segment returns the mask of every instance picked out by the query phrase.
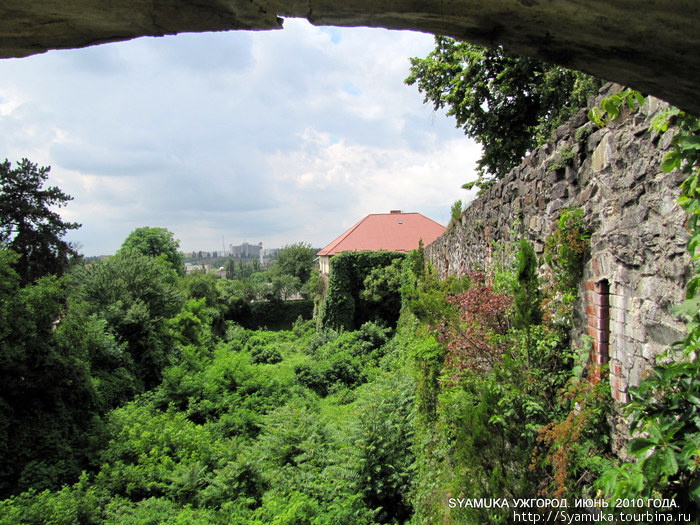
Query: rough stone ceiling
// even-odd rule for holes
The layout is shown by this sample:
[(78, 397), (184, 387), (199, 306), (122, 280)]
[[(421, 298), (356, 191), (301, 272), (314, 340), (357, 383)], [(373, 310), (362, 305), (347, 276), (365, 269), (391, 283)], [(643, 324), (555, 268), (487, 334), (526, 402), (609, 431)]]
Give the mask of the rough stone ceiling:
[(510, 51), (551, 61), (630, 86), (668, 101), (696, 114), (700, 114), (700, 100), (697, 89), (700, 79), (700, 2), (695, 0), (311, 0), (123, 0), (118, 2), (99, 0), (3, 0), (0, 10), (0, 58), (28, 56), (51, 49), (73, 48), (146, 36), (159, 36), (184, 32), (281, 29), (283, 16), (305, 18), (317, 25), (385, 27), (443, 34), (485, 45), (503, 45)]

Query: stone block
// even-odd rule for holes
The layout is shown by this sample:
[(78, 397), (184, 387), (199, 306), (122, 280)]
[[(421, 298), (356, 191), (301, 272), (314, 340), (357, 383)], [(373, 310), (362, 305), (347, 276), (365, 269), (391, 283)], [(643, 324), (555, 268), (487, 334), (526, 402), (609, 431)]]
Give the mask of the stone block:
[(609, 314), (610, 303), (609, 300), (609, 294), (604, 294), (596, 293), (593, 300), (593, 304), (600, 309), (605, 310), (606, 314)]
[(546, 210), (547, 215), (553, 215), (566, 206), (567, 202), (562, 199), (558, 199), (552, 201), (547, 205)]
[(646, 367), (641, 360), (635, 360), (632, 365), (627, 376), (627, 385), (632, 386), (638, 386), (646, 369)]
[(535, 204), (538, 210), (543, 211), (546, 209), (547, 205), (547, 198), (543, 195), (539, 195), (536, 199), (536, 200)]
[(646, 360), (650, 362), (654, 361), (659, 351), (657, 345), (647, 343), (647, 344), (642, 345), (641, 352), (642, 357)]
[(661, 313), (658, 304), (653, 301), (645, 298), (642, 302), (639, 313), (640, 313), (641, 322), (646, 326), (657, 324), (661, 322)]
[(611, 333), (610, 349), (611, 357), (616, 359), (620, 364), (623, 370), (630, 366), (631, 355), (628, 351), (628, 344), (624, 337)]
[(537, 232), (540, 232), (542, 228), (542, 221), (540, 217), (534, 216), (530, 218), (529, 222), (529, 226), (530, 230)]
[(588, 152), (593, 152), (604, 138), (610, 133), (610, 128), (602, 128), (595, 131), (588, 137), (587, 141), (586, 148)]
[(569, 197), (569, 192), (568, 185), (564, 182), (558, 182), (552, 189), (550, 193), (550, 199), (565, 199)]
[(622, 309), (626, 308), (626, 300), (625, 296), (610, 293), (608, 296), (609, 306), (613, 309)]
[(620, 388), (621, 381), (619, 376), (611, 376), (610, 381), (611, 387), (615, 390), (622, 390), (622, 388)]
[(592, 153), (591, 167), (594, 172), (601, 172), (610, 166), (612, 156), (613, 152), (610, 135), (606, 135), (600, 142)]
[(646, 331), (651, 341), (662, 347), (670, 346), (677, 342), (682, 340), (685, 335), (684, 330), (666, 323), (660, 323), (652, 324), (646, 326)]
[(638, 316), (638, 312), (631, 312), (634, 317), (626, 322), (624, 326), (624, 335), (637, 343), (643, 343), (647, 341), (648, 336), (646, 327), (639, 321)]
[(572, 166), (568, 164), (565, 168), (564, 175), (565, 179), (569, 184), (576, 185), (578, 184), (579, 175), (579, 171)]
[(612, 372), (610, 372), (612, 376), (618, 376), (618, 377), (622, 375), (622, 369), (619, 363), (613, 363), (611, 366), (610, 371)]

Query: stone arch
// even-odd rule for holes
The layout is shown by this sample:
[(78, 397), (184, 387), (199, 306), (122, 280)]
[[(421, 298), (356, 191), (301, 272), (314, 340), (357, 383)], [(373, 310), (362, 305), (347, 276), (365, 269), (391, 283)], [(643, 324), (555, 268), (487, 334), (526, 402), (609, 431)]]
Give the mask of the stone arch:
[(0, 58), (25, 56), (53, 49), (81, 47), (143, 36), (159, 36), (182, 32), (281, 29), (283, 17), (305, 18), (315, 25), (362, 26), (407, 29), (451, 36), (487, 46), (501, 45), (513, 53), (539, 58), (624, 84), (657, 96), (693, 113), (700, 114), (700, 99), (696, 96), (700, 76), (700, 4), (695, 0), (657, 0), (641, 9), (626, 2), (563, 0), (542, 1), (538, 0), (422, 0), (417, 2), (362, 0), (219, 0), (203, 1), (179, 0), (112, 2), (89, 0), (58, 2), (51, 0), (4, 0), (0, 9)]

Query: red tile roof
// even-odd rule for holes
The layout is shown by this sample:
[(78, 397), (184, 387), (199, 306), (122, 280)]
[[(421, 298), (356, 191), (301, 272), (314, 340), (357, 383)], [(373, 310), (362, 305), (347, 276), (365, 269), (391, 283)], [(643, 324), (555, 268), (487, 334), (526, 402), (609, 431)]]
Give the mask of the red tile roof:
[(364, 250), (377, 251), (383, 250), (390, 251), (407, 252), (418, 248), (420, 239), (426, 247), (443, 233), (445, 228), (438, 223), (418, 213), (410, 213), (392, 212), (387, 214), (370, 214), (329, 244), (318, 253), (319, 256), (330, 256), (346, 251), (360, 251)]

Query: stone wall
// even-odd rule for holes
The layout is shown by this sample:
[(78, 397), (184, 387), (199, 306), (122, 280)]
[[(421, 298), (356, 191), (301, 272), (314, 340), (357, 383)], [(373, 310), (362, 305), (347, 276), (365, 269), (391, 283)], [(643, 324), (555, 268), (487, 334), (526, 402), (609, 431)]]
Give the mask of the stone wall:
[(617, 402), (626, 402), (628, 386), (637, 384), (644, 371), (653, 365), (657, 354), (682, 337), (684, 327), (671, 308), (683, 299), (685, 284), (690, 275), (690, 259), (686, 251), (687, 234), (684, 228), (685, 216), (677, 201), (682, 174), (665, 174), (660, 169), (661, 159), (669, 147), (670, 135), (660, 135), (650, 127), (652, 119), (665, 106), (656, 99), (650, 98), (637, 114), (624, 114), (608, 127), (599, 130), (587, 120), (585, 109), (557, 130), (554, 141), (536, 150), (503, 180), (474, 201), (455, 224), (426, 249), (427, 256), (442, 276), (484, 268), (503, 252), (496, 246), (523, 236), (531, 241), (538, 255), (543, 255), (545, 238), (551, 233), (565, 207), (581, 207), (592, 230), (590, 254), (585, 266), (573, 333), (575, 344), (581, 344), (581, 336), (587, 333), (593, 340), (593, 360), (610, 365), (612, 395)]

